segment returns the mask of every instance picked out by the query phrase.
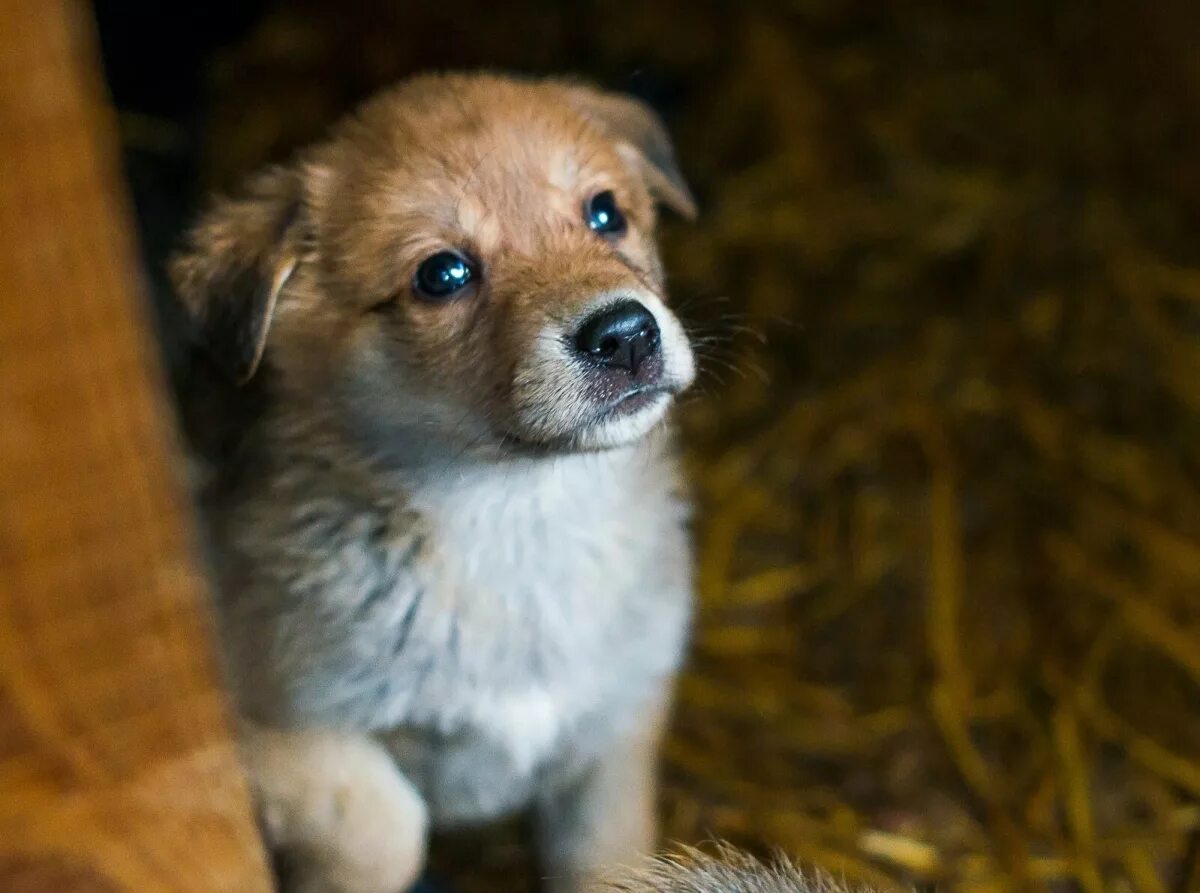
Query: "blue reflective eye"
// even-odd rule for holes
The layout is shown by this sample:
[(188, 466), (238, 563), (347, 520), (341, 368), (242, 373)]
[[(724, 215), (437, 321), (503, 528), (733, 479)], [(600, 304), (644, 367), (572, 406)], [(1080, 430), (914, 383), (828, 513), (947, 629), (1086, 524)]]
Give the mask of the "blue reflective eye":
[(474, 272), (469, 262), (459, 255), (450, 251), (444, 251), (433, 255), (421, 263), (417, 270), (414, 281), (415, 288), (419, 295), (435, 299), (442, 299), (452, 296), (468, 284), (474, 276)]
[(595, 232), (606, 235), (622, 233), (627, 225), (625, 216), (617, 205), (613, 192), (606, 190), (595, 195), (585, 205), (585, 219), (589, 227)]

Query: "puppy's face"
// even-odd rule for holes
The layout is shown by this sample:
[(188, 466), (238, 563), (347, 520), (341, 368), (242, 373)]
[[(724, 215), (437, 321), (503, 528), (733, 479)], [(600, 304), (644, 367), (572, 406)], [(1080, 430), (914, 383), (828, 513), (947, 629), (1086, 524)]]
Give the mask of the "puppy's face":
[(656, 202), (690, 215), (693, 208), (658, 120), (634, 101), (556, 82), (523, 82), (491, 77), (445, 77), (416, 80), (369, 103), (293, 168), (273, 172), (251, 186), (250, 197), (218, 206), (194, 231), (191, 248), (175, 262), (176, 281), (217, 358), (239, 379), (252, 375), (264, 353), (290, 393), (331, 406), (345, 428), (376, 452), (402, 457), (417, 448), (581, 450), (618, 446), (641, 438), (662, 419), (674, 396), (691, 384), (695, 366), (686, 334), (664, 301), (662, 271), (653, 240)]

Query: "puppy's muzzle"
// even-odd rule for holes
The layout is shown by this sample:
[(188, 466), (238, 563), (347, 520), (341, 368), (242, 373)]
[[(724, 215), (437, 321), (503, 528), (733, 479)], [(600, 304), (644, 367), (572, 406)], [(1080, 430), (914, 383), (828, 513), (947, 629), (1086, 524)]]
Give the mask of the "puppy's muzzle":
[(603, 374), (614, 378), (613, 385), (648, 386), (655, 385), (662, 376), (663, 368), (660, 330), (654, 317), (648, 309), (638, 301), (626, 298), (602, 308), (584, 321), (575, 334), (574, 347), (577, 354)]
[(664, 417), (673, 397), (687, 388), (694, 378), (694, 358), (683, 327), (655, 292), (634, 287), (621, 286), (589, 296), (571, 321), (549, 318), (516, 370), (513, 391), (514, 425), (510, 437), (543, 444), (564, 443), (576, 449), (602, 449), (632, 443), (649, 432)]

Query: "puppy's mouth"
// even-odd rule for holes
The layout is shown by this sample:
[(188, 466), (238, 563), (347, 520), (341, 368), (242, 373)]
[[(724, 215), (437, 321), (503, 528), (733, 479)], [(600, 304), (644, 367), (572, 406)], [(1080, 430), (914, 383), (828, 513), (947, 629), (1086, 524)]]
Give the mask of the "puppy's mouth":
[(599, 412), (593, 424), (598, 423), (625, 416), (634, 414), (655, 404), (664, 402), (672, 396), (670, 389), (659, 385), (632, 388)]
[(665, 385), (635, 387), (598, 409), (571, 430), (541, 437), (509, 430), (502, 435), (502, 444), (507, 451), (528, 455), (547, 455), (600, 452), (626, 446), (641, 439), (665, 417), (667, 408), (677, 391)]

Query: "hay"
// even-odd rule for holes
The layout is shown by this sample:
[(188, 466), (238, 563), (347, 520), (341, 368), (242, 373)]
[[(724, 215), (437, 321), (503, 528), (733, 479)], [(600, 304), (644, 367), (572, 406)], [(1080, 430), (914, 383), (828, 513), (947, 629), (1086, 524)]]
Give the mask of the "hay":
[[(1200, 72), (1189, 44), (1200, 15), (1180, 1), (1124, 10), (1113, 4), (851, 4), (811, 1), (733, 5), (667, 2), (620, 10), (601, 4), (388, 12), (389, 4), (291, 5), (220, 69), (214, 181), (312, 134), (352, 98), (389, 79), (431, 64), (585, 67), (604, 78), (645, 67), (639, 83), (666, 103), (705, 210), (699, 228), (669, 227), (667, 243), (674, 292), (702, 338), (709, 376), (682, 416), (698, 498), (701, 602), (694, 649), (665, 756), (665, 834), (690, 843), (720, 835), (762, 853), (774, 848), (856, 880), (978, 891), (1196, 889), (1200, 816), (1200, 258), (1197, 242)], [(529, 876), (512, 830), (464, 843), (440, 864), (466, 889), (512, 889)]]

